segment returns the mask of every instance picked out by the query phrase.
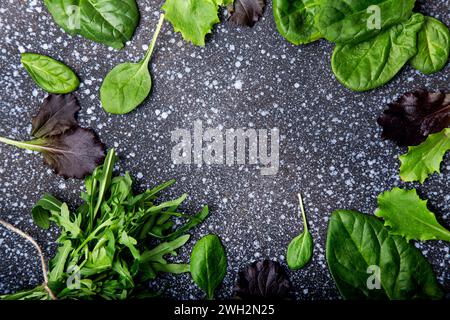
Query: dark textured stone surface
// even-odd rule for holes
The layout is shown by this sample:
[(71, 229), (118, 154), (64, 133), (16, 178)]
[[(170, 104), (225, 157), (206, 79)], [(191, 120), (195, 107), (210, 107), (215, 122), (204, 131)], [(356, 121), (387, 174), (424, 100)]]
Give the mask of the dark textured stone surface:
[[(83, 106), (78, 118), (83, 125), (93, 127), (109, 147), (116, 147), (120, 156), (120, 171), (129, 170), (135, 178), (139, 190), (175, 177), (179, 182), (166, 194), (167, 198), (187, 192), (191, 195), (185, 211), (194, 212), (203, 204), (210, 205), (212, 216), (192, 234), (194, 240), (209, 232), (220, 235), (227, 249), (229, 260), (229, 271), (218, 297), (230, 297), (238, 270), (257, 259), (272, 258), (285, 264), (285, 250), (288, 243), (302, 229), (297, 210), (296, 192), (302, 192), (315, 244), (313, 262), (303, 270), (290, 274), (299, 299), (333, 299), (339, 296), (327, 270), (324, 251), (328, 217), (333, 210), (340, 208), (356, 209), (371, 215), (376, 207), (376, 196), (382, 191), (404, 184), (399, 181), (397, 156), (406, 151), (382, 140), (376, 120), (387, 103), (404, 92), (420, 88), (449, 90), (449, 66), (435, 76), (425, 76), (407, 66), (388, 86), (366, 93), (354, 93), (347, 90), (334, 78), (329, 63), (333, 45), (325, 41), (297, 47), (286, 42), (276, 31), (270, 5), (266, 10), (263, 18), (253, 29), (236, 27), (226, 22), (217, 26), (203, 49), (187, 43), (166, 22), (151, 64), (154, 86), (151, 97), (133, 113), (123, 116), (110, 116), (101, 109), (98, 93), (103, 77), (115, 65), (126, 60), (136, 61), (142, 57), (156, 24), (161, 1), (138, 1), (142, 19), (134, 39), (120, 52), (78, 37), (70, 37), (56, 26), (41, 1), (3, 0), (0, 5), (0, 135), (18, 139), (28, 139), (31, 126), (30, 121), (45, 93), (36, 86), (20, 64), (20, 51), (43, 53), (63, 61), (75, 70), (83, 83), (76, 94)], [(280, 170), (276, 176), (262, 176), (256, 166), (176, 166), (171, 163), (171, 131), (177, 128), (192, 129), (196, 119), (203, 120), (204, 127), (281, 129)], [(41, 231), (30, 220), (30, 209), (44, 193), (49, 192), (76, 207), (83, 182), (58, 178), (42, 164), (42, 157), (0, 144), (0, 217), (32, 234), (45, 249), (48, 258), (52, 257), (57, 230)], [(36, 285), (41, 281), (38, 261), (31, 246), (1, 227), (0, 232), (0, 293), (7, 293)], [(440, 175), (435, 175), (422, 186), (416, 186), (422, 196), (428, 198), (440, 221), (448, 227), (450, 203), (449, 188), (450, 165), (448, 155)], [(419, 246), (436, 271), (439, 281), (448, 292), (450, 288), (448, 243), (428, 242)], [(175, 298), (203, 298), (202, 293), (193, 284), (188, 275), (161, 279), (155, 286), (170, 284), (164, 295)], [(449, 0), (422, 3), (420, 10), (450, 24)], [(193, 240), (181, 253), (179, 259), (187, 261)]]

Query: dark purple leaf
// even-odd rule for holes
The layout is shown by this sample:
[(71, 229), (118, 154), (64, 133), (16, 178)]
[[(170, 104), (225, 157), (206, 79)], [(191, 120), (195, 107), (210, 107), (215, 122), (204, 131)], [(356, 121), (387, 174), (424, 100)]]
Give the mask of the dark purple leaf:
[(253, 263), (244, 270), (239, 273), (237, 282), (234, 290), (235, 292), (235, 296), (239, 298), (246, 299), (264, 298), (281, 299), (288, 298), (290, 293), (291, 285), (286, 273), (279, 263), (269, 260), (264, 260)]
[(254, 25), (259, 19), (262, 16), (265, 5), (265, 0), (235, 0), (234, 5), (230, 11), (230, 21), (239, 25), (253, 27)]
[(450, 94), (439, 93), (433, 93), (423, 90), (419, 90), (414, 92), (406, 93), (393, 103), (389, 104), (383, 115), (377, 121), (383, 128), (382, 138), (391, 140), (402, 146), (415, 146), (426, 140), (428, 135), (439, 132), (449, 126), (450, 122)]
[(43, 102), (37, 115), (32, 118), (32, 135), (37, 138), (57, 135), (61, 134), (70, 129), (78, 127), (78, 124), (76, 118), (76, 113), (81, 109), (74, 95), (70, 94), (66, 95), (58, 95), (50, 94)]
[(43, 139), (41, 145), (44, 158), (44, 162), (52, 168), (58, 174), (66, 178), (76, 178), (81, 179), (92, 173), (97, 166), (102, 163), (105, 156), (105, 147), (97, 137), (94, 131), (90, 129), (79, 128), (68, 131), (61, 135), (48, 137)]

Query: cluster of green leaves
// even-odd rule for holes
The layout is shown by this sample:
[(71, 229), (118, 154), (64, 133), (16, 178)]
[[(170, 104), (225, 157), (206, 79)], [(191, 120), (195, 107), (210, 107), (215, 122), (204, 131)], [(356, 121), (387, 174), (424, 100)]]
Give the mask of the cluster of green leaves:
[[(86, 192), (82, 194), (83, 204), (76, 210), (71, 212), (66, 204), (49, 195), (40, 200), (33, 210), (33, 218), (37, 225), (47, 229), (52, 221), (62, 230), (58, 240), (59, 246), (56, 256), (51, 260), (49, 270), (49, 286), (58, 299), (119, 299), (149, 297), (147, 284), (161, 272), (177, 274), (189, 272), (189, 265), (182, 263), (172, 263), (166, 260), (166, 256), (176, 256), (176, 250), (186, 244), (190, 237), (186, 232), (202, 222), (208, 216), (208, 207), (204, 207), (197, 215), (192, 216), (181, 213), (178, 206), (188, 197), (183, 195), (177, 199), (156, 204), (159, 193), (175, 182), (170, 181), (138, 195), (132, 193), (132, 180), (128, 173), (122, 176), (113, 177), (115, 158), (114, 150), (110, 150), (103, 165), (99, 166), (92, 175), (86, 178)], [(24, 294), (20, 293), (6, 298), (33, 299), (43, 291), (41, 286)], [(181, 225), (176, 223), (180, 219), (187, 219), (186, 223)]]
[[(354, 211), (340, 210), (333, 213), (329, 224), (326, 253), (327, 260), (330, 271), (342, 296), (347, 299), (390, 299), (394, 300), (419, 298), (426, 299), (437, 299), (442, 298), (443, 294), (435, 278), (431, 267), (415, 246), (407, 242), (411, 240), (439, 240), (450, 241), (450, 232), (438, 223), (435, 216), (427, 207), (427, 201), (420, 199), (415, 189), (409, 190), (395, 188), (379, 195), (376, 216), (384, 219), (384, 226), (381, 220)], [(379, 267), (379, 272), (375, 273), (376, 280), (381, 287), (369, 289), (368, 278), (373, 266)]]
[(447, 63), (450, 50), (450, 31), (444, 24), (436, 19), (413, 12), (415, 0), (394, 1), (388, 0), (371, 0), (357, 1), (335, 0), (275, 0), (273, 4), (273, 11), (276, 24), (279, 31), (287, 40), (296, 45), (309, 43), (324, 38), (336, 44), (332, 59), (332, 69), (338, 80), (348, 88), (355, 91), (365, 91), (377, 88), (387, 83), (408, 63), (423, 73), (428, 74), (440, 71)]
[(73, 35), (78, 34), (86, 38), (112, 47), (118, 49), (122, 48), (126, 42), (130, 40), (139, 22), (139, 11), (135, 0), (91, 0), (87, 1), (83, 0), (45, 0), (45, 5), (53, 17), (56, 23), (65, 30), (68, 34)]

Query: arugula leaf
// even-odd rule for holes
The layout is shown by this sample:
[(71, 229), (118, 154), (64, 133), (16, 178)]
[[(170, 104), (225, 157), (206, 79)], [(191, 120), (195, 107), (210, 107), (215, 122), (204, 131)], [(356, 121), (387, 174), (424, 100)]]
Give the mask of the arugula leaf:
[(450, 242), (450, 232), (438, 223), (434, 214), (427, 207), (427, 200), (421, 200), (417, 193), (416, 189), (406, 190), (398, 188), (394, 188), (379, 195), (378, 200), (378, 208), (375, 215), (385, 220), (385, 226), (390, 227), (389, 233), (405, 237), (407, 241), (414, 240), (418, 240), (422, 241), (429, 240), (444, 240)]
[[(401, 237), (390, 234), (381, 221), (372, 216), (368, 216), (354, 211), (338, 210), (332, 214), (329, 224), (326, 247), (326, 257), (329, 269), (338, 289), (344, 299), (384, 299), (397, 300), (420, 299), (439, 299), (443, 297), (443, 293), (439, 286), (431, 267), (418, 249)], [(372, 276), (380, 285), (370, 290), (368, 284), (371, 276), (372, 270), (376, 271)], [(370, 285), (377, 285), (371, 282)]]
[(291, 270), (298, 270), (304, 267), (311, 260), (313, 252), (313, 240), (310, 232), (309, 232), (302, 198), (300, 194), (298, 196), (301, 210), (302, 218), (303, 216), (304, 231), (298, 236), (292, 240), (288, 246), (286, 256), (288, 265)]
[(383, 115), (379, 117), (378, 122), (383, 128), (382, 138), (391, 140), (395, 142), (400, 146), (415, 146), (426, 140), (429, 134), (438, 133), (450, 125), (450, 94), (446, 94), (438, 92), (435, 93), (424, 90), (419, 90), (404, 94), (395, 102), (389, 104)]
[(70, 253), (73, 248), (72, 249), (72, 244), (70, 240), (63, 241), (63, 245), (58, 248), (57, 253), (50, 263), (51, 272), (49, 274), (49, 281), (51, 282), (55, 282), (59, 280), (64, 275), (66, 263)]
[(265, 0), (235, 0), (233, 8), (230, 13), (230, 21), (231, 21), (239, 25), (253, 27), (254, 25), (259, 19), (262, 16), (265, 5)]
[(445, 153), (450, 150), (450, 128), (448, 128), (439, 133), (429, 135), (425, 142), (417, 146), (409, 147), (409, 152), (399, 157), (401, 162), (400, 175), (403, 181), (408, 182), (418, 181), (422, 184), (432, 173), (440, 173), (440, 166), (443, 160)]
[(59, 94), (69, 93), (77, 89), (80, 83), (78, 78), (74, 72), (68, 67), (62, 63), (50, 57), (33, 53), (22, 53), (21, 58), (21, 62), (37, 85), (49, 93), (61, 93)]
[[(66, 178), (76, 178), (80, 179), (91, 173), (95, 168), (104, 158), (104, 146), (98, 138), (93, 130), (81, 128), (76, 124), (75, 115), (79, 108), (75, 98), (72, 96), (54, 96), (52, 95), (44, 100), (36, 117), (33, 118), (33, 132), (36, 139), (29, 141), (17, 141), (4, 137), (0, 137), (0, 142), (21, 148), (42, 153), (44, 158), (44, 162), (58, 174)], [(39, 209), (36, 209), (34, 214), (39, 215)]]
[[(316, 25), (322, 35), (328, 40), (332, 42), (344, 44), (355, 44), (369, 39), (390, 27), (403, 22), (410, 18), (415, 4), (415, 0), (404, 0), (400, 1), (386, 0), (360, 0), (356, 1), (338, 0), (319, 0), (320, 8), (316, 18)], [(376, 6), (380, 13), (379, 22), (379, 28), (375, 25), (369, 27), (372, 16), (374, 15), (373, 6)]]
[(332, 68), (334, 73), (339, 81), (348, 88), (355, 91), (365, 91), (377, 88), (385, 84), (391, 80), (411, 58), (417, 54), (417, 34), (422, 27), (424, 20), (424, 16), (420, 14), (414, 14), (411, 19), (403, 23), (393, 26), (372, 39), (356, 44), (337, 45), (333, 53), (332, 62)]
[(49, 220), (56, 223), (60, 227), (64, 230), (67, 236), (73, 239), (78, 238), (81, 232), (80, 226), (80, 222), (77, 218), (73, 221), (69, 209), (66, 203), (62, 203), (61, 207), (59, 212), (53, 211), (51, 216)]
[(68, 33), (72, 35), (79, 34), (88, 39), (119, 49), (123, 47), (125, 43), (131, 39), (139, 21), (139, 11), (135, 0), (91, 0), (87, 1), (81, 0), (45, 0), (45, 5), (53, 17), (56, 23), (64, 29)]
[(165, 17), (172, 25), (175, 32), (181, 32), (183, 37), (187, 41), (191, 41), (194, 45), (201, 46), (205, 46), (205, 38), (206, 34), (211, 33), (213, 26), (221, 21), (218, 16), (218, 8), (221, 3), (214, 0), (166, 0), (162, 8), (165, 12)]
[(450, 52), (450, 32), (447, 26), (437, 19), (430, 17), (425, 17), (425, 23), (418, 35), (418, 54), (410, 60), (411, 66), (425, 74), (430, 74), (435, 73), (444, 68), (448, 61)]
[(146, 99), (150, 92), (152, 84), (151, 76), (148, 69), (150, 60), (156, 43), (157, 38), (161, 30), (165, 15), (161, 15), (159, 22), (157, 26), (152, 40), (144, 59), (137, 63), (122, 63), (111, 70), (105, 78), (100, 89), (100, 95), (103, 108), (108, 112), (114, 114), (125, 114), (130, 112), (140, 105)]
[(206, 292), (208, 299), (212, 300), (214, 297), (214, 293), (216, 289), (222, 282), (225, 276), (227, 268), (227, 260), (224, 248), (220, 240), (216, 235), (210, 234), (200, 239), (195, 245), (191, 253), (190, 270), (193, 280), (200, 288)]
[(273, 13), (277, 28), (280, 34), (290, 42), (296, 45), (310, 43), (322, 38), (322, 36), (316, 27), (315, 24), (314, 18), (319, 9), (319, 0), (273, 0)]

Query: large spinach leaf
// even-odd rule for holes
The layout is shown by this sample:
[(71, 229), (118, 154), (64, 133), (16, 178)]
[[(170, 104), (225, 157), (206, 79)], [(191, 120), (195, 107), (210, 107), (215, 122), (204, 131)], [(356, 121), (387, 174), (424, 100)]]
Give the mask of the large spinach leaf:
[(322, 37), (315, 25), (314, 18), (319, 8), (318, 4), (318, 0), (273, 0), (273, 13), (277, 28), (281, 35), (287, 39), (287, 40), (296, 45), (309, 43), (317, 40)]
[[(390, 299), (397, 300), (418, 298), (429, 299), (437, 299), (443, 296), (430, 265), (418, 250), (412, 244), (408, 244), (405, 239), (399, 236), (390, 235), (387, 229), (383, 226), (383, 222), (374, 217), (351, 211), (338, 210), (332, 214), (329, 225), (326, 248), (326, 257), (330, 271), (341, 294), (346, 299)], [(367, 272), (379, 268), (379, 275), (375, 271), (376, 278), (381, 286), (369, 290), (369, 285), (371, 273)]]
[(337, 43), (357, 43), (369, 39), (378, 34), (384, 29), (397, 24), (406, 20), (410, 17), (416, 0), (319, 0), (320, 8), (316, 20), (316, 25), (319, 30), (327, 40)]
[(447, 64), (450, 51), (450, 32), (447, 26), (435, 18), (429, 17), (425, 17), (425, 23), (418, 35), (418, 53), (410, 62), (414, 68), (426, 74), (431, 74), (439, 71)]
[(355, 91), (364, 91), (373, 89), (381, 86), (390, 81), (411, 58), (417, 54), (417, 34), (421, 28), (424, 22), (424, 16), (420, 14), (414, 14), (409, 20), (405, 22), (392, 27), (374, 38), (357, 44), (337, 45), (334, 51), (332, 59), (332, 68), (338, 80), (347, 87)]
[(139, 11), (135, 0), (45, 0), (45, 4), (57, 24), (63, 28), (68, 33), (72, 35), (79, 34), (91, 40), (108, 45), (114, 48), (119, 49), (123, 47), (125, 42), (130, 40), (139, 21)]

